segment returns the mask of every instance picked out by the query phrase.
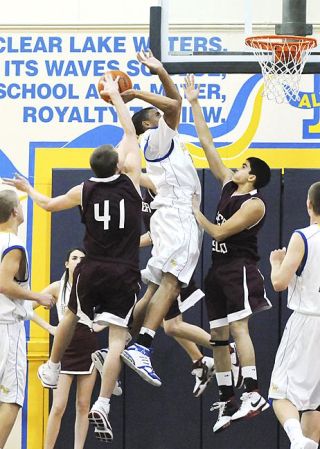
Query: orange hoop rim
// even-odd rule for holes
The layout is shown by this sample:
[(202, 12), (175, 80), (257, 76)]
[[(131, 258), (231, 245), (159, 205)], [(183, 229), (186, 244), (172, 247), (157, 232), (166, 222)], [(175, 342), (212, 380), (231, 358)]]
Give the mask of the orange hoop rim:
[(246, 45), (256, 49), (268, 51), (273, 51), (279, 48), (279, 46), (285, 46), (288, 48), (293, 48), (299, 45), (300, 49), (309, 49), (313, 48), (317, 46), (317, 41), (315, 38), (302, 36), (288, 35), (263, 35), (259, 36), (255, 36), (247, 37), (245, 40)]

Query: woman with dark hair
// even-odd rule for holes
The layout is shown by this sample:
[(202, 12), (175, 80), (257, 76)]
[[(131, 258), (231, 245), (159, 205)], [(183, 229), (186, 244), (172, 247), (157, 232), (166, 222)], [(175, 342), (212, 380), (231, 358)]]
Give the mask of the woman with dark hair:
[[(76, 411), (74, 449), (83, 449), (85, 442), (89, 425), (88, 416), (92, 391), (96, 380), (96, 371), (91, 359), (91, 353), (98, 349), (98, 344), (96, 335), (91, 328), (91, 322), (85, 315), (78, 321), (73, 338), (65, 353), (61, 363), (61, 372), (59, 378), (57, 389), (53, 390), (53, 400), (48, 421), (44, 449), (53, 449), (55, 445), (59, 432), (62, 418), (67, 405), (71, 385), (75, 375), (77, 381), (76, 404)], [(56, 300), (57, 313), (59, 321), (63, 319), (64, 312), (68, 306), (69, 299), (73, 278), (74, 269), (85, 256), (85, 251), (80, 248), (72, 248), (67, 253), (65, 259), (65, 270), (62, 277), (59, 281), (54, 282), (44, 289), (42, 293), (50, 293)], [(46, 328), (50, 333), (54, 333), (51, 325), (43, 326), (42, 319), (35, 316), (34, 321), (38, 324)]]

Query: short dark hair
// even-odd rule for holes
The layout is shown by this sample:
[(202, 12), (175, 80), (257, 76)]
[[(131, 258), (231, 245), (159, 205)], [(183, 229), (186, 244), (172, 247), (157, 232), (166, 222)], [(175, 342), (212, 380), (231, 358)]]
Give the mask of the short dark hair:
[(261, 188), (265, 186), (269, 183), (271, 175), (271, 171), (270, 168), (266, 162), (259, 158), (254, 157), (250, 157), (246, 159), (250, 164), (251, 169), (250, 173), (255, 175), (256, 177), (256, 181), (255, 179), (254, 185), (257, 189)]
[(316, 182), (311, 185), (308, 192), (308, 197), (310, 202), (312, 206), (313, 211), (316, 215), (320, 215), (320, 182)]
[(134, 125), (136, 132), (138, 136), (144, 133), (146, 129), (145, 129), (143, 125), (143, 121), (148, 120), (150, 110), (154, 110), (156, 108), (152, 107), (149, 107), (142, 109), (134, 114), (132, 117), (132, 121)]
[(17, 195), (15, 191), (7, 189), (5, 190), (0, 191), (0, 223), (4, 223), (8, 221), (12, 212), (14, 208), (18, 206), (19, 200)]
[(112, 145), (105, 144), (96, 148), (93, 152), (90, 158), (90, 164), (91, 168), (95, 174), (99, 178), (106, 178), (111, 176), (115, 174), (118, 162), (118, 154)]

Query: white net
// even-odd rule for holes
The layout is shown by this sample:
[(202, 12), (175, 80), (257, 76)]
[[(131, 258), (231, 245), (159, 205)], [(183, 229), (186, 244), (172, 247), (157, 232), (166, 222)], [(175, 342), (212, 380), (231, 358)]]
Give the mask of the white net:
[(312, 48), (316, 47), (316, 40), (313, 38), (306, 38), (298, 36), (258, 36), (246, 38), (246, 45), (251, 47), (259, 62), (264, 80), (264, 95), (269, 99), (281, 103), (289, 101), (300, 101), (299, 95), (300, 81), (304, 66)]

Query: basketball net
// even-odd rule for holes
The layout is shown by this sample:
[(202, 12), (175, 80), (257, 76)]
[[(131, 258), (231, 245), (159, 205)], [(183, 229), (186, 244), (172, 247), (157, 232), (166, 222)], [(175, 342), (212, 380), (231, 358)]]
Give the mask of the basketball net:
[(317, 44), (316, 39), (299, 36), (292, 36), (270, 35), (268, 36), (260, 36), (248, 37), (245, 41), (246, 45), (251, 47), (260, 64), (264, 82), (264, 94), (269, 100), (274, 100), (278, 103), (300, 100), (299, 92), (301, 76), (308, 57), (311, 51)]

